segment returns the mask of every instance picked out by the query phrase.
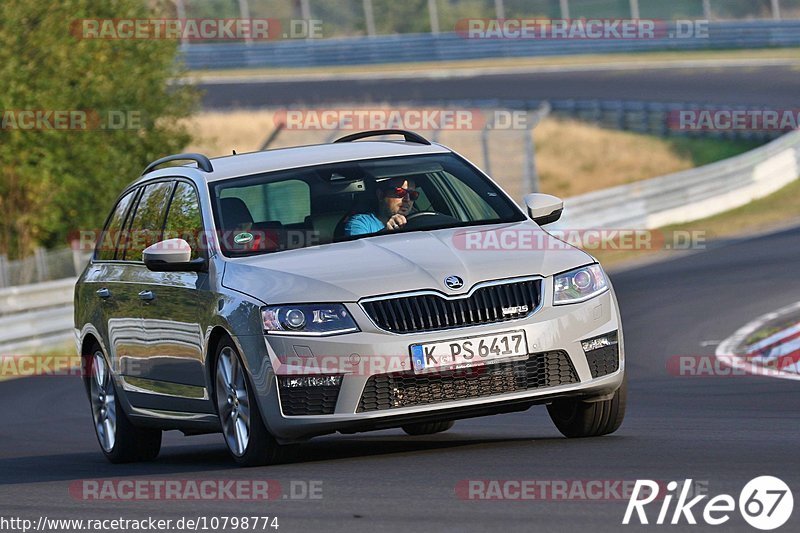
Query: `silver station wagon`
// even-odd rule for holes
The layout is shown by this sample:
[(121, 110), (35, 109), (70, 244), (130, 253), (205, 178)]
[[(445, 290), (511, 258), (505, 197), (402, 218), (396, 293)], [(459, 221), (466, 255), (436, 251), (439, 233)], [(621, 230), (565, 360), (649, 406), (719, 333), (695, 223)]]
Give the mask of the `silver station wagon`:
[[(324, 434), (400, 428), (412, 436), (448, 431), (458, 419), (525, 410), (536, 404), (546, 405), (555, 426), (567, 437), (597, 436), (614, 432), (623, 420), (626, 396), (623, 339), (616, 297), (605, 273), (593, 257), (555, 238), (540, 228), (560, 218), (564, 202), (543, 193), (524, 197), (525, 213), (496, 183), (461, 156), (410, 131), (382, 130), (352, 134), (329, 144), (274, 150), (210, 159), (200, 154), (179, 154), (155, 161), (122, 193), (109, 215), (90, 264), (80, 277), (75, 290), (75, 332), (97, 437), (104, 454), (112, 462), (151, 460), (159, 454), (163, 430), (179, 430), (188, 435), (221, 432), (233, 458), (243, 466), (279, 462), (291, 444)], [(403, 140), (383, 140), (390, 135), (401, 135)], [(180, 160), (184, 166), (162, 166)]]

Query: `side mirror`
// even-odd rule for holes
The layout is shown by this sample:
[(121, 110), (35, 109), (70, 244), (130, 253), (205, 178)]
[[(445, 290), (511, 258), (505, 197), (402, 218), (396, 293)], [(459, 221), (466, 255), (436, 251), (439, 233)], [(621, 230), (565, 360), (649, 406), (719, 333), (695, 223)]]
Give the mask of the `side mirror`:
[(158, 242), (146, 248), (143, 252), (143, 260), (147, 268), (152, 271), (161, 272), (198, 271), (204, 270), (206, 264), (205, 259), (201, 258), (191, 260), (192, 251), (190, 245), (184, 239), (176, 238)]
[(539, 225), (541, 226), (555, 222), (560, 219), (564, 207), (563, 200), (555, 196), (539, 193), (533, 193), (525, 196), (524, 199), (530, 218)]

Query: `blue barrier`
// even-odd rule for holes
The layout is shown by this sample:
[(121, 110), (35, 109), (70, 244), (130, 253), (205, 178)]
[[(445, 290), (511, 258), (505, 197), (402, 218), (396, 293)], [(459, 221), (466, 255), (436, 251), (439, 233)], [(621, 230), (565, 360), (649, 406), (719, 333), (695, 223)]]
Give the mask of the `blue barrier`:
[[(708, 37), (672, 38), (667, 36), (650, 39), (629, 40), (607, 40), (467, 39), (456, 33), (428, 34), (410, 34), (367, 37), (244, 43), (197, 44), (187, 45), (182, 52), (184, 62), (189, 69), (257, 68), (262, 67), (305, 67), (477, 59), (631, 52), (783, 47), (800, 46), (800, 20), (772, 21), (761, 20), (742, 22), (711, 22), (708, 27)], [(669, 23), (667, 33), (675, 31), (674, 23)]]

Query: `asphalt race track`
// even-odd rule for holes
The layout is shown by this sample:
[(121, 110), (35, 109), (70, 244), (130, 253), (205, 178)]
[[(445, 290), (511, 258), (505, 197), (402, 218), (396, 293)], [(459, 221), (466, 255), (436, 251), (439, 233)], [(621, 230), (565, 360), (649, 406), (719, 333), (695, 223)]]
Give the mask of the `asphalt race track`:
[[(681, 377), (668, 374), (665, 364), (672, 355), (713, 354), (714, 344), (753, 318), (798, 300), (800, 279), (792, 266), (800, 264), (800, 227), (756, 238), (725, 243), (706, 250), (612, 275), (623, 314), (630, 387), (628, 418), (616, 434), (596, 439), (568, 440), (559, 436), (542, 407), (526, 412), (458, 422), (447, 434), (409, 438), (398, 430), (320, 438), (302, 446), (292, 463), (258, 469), (238, 469), (229, 461), (221, 435), (185, 438), (174, 432), (167, 434), (161, 456), (154, 463), (116, 466), (105, 462), (94, 437), (88, 404), (77, 378), (48, 376), (0, 383), (0, 506), (5, 517), (94, 518), (127, 518), (232, 515), (279, 516), (280, 531), (545, 531), (706, 530), (698, 526), (620, 526), (626, 502), (476, 501), (457, 499), (454, 490), (459, 481), (472, 479), (521, 480), (683, 480), (689, 477), (707, 484), (708, 493), (738, 495), (747, 481), (760, 475), (774, 475), (800, 491), (798, 382), (757, 377)], [(252, 501), (83, 501), (70, 495), (71, 483), (84, 479), (263, 479), (279, 481), (286, 495), (291, 481), (322, 481), (322, 499)], [(736, 511), (727, 524), (713, 529), (721, 531), (754, 531)], [(780, 531), (798, 531), (798, 511)], [(658, 503), (647, 514), (655, 521)]]
[(749, 105), (793, 109), (797, 107), (797, 96), (800, 92), (800, 77), (795, 67), (777, 66), (756, 67), (684, 68), (666, 68), (635, 70), (611, 70), (501, 74), (485, 74), (434, 78), (271, 81), (267, 80), (244, 82), (198, 84), (205, 92), (202, 105), (206, 108), (248, 108), (297, 104), (320, 104), (337, 102), (378, 103), (411, 102), (433, 102), (464, 99), (520, 99), (527, 100), (560, 99), (639, 100), (662, 102), (710, 103), (728, 105)]

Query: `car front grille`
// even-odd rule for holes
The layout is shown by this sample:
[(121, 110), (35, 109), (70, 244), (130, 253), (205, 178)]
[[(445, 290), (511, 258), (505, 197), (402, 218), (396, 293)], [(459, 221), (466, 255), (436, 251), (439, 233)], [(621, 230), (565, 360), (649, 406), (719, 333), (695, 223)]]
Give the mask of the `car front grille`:
[(480, 287), (467, 297), (448, 298), (433, 293), (417, 294), (405, 296), (401, 295), (362, 302), (363, 309), (379, 328), (394, 333), (414, 333), (440, 330), (459, 327), (508, 321), (525, 317), (538, 307), (540, 300), (540, 279), (530, 279), (505, 283), (487, 285)]
[(432, 404), (450, 401), (485, 397), (575, 383), (579, 380), (566, 352), (554, 351), (529, 355), (527, 359), (505, 362), (453, 371), (418, 374), (411, 372), (400, 372), (371, 376), (367, 382), (358, 407), (358, 412), (365, 412)]

